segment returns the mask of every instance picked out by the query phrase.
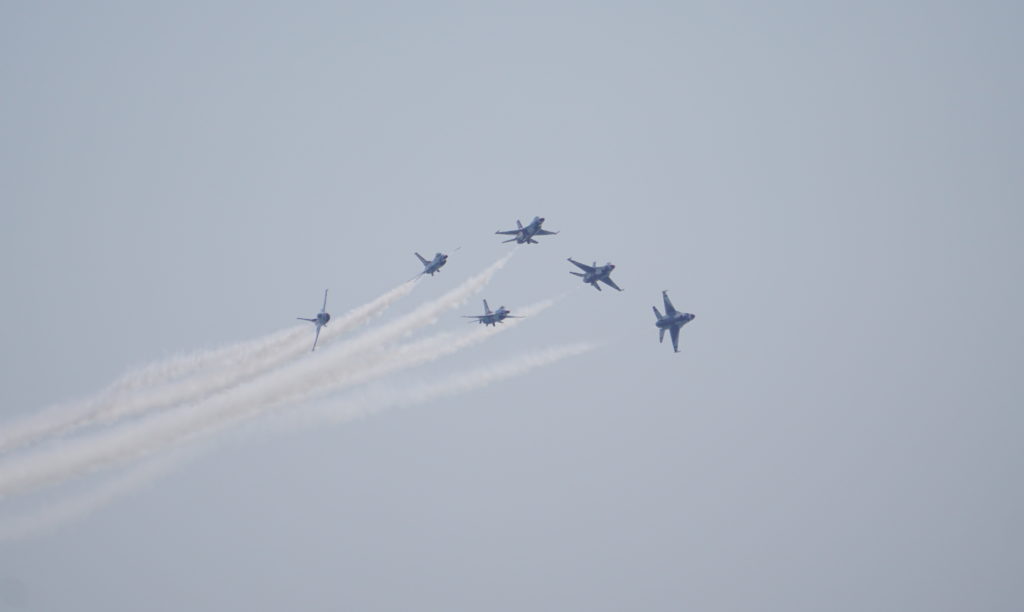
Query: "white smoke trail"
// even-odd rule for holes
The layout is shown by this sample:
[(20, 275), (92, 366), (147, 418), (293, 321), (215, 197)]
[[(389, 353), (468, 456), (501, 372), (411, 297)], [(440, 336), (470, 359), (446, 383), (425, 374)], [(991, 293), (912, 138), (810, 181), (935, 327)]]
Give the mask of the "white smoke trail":
[(367, 416), (392, 407), (413, 405), (468, 392), (510, 378), (518, 376), (569, 357), (576, 356), (593, 350), (598, 345), (591, 343), (576, 343), (548, 348), (507, 358), (496, 364), (480, 367), (453, 375), (439, 381), (421, 384), (404, 389), (397, 389), (393, 387), (369, 389), (336, 401), (320, 404), (310, 410), (289, 416), (296, 425), (320, 424), (325, 419), (336, 424)]
[(129, 471), (86, 492), (47, 506), (32, 513), (0, 520), (0, 541), (8, 541), (28, 538), (48, 532), (62, 525), (84, 517), (120, 498), (132, 491), (165, 475), (181, 465), (183, 461), (183, 455), (177, 453), (154, 458), (141, 465), (133, 467)]
[[(262, 338), (177, 357), (130, 372), (93, 398), (76, 404), (59, 406), (4, 427), (0, 436), (0, 454), (51, 436), (56, 436), (90, 425), (110, 422), (129, 415), (193, 400), (244, 382), (303, 354), (310, 349), (309, 329), (297, 327), (276, 332)], [(419, 279), (414, 279), (400, 285), (370, 302), (333, 319), (321, 332), (321, 342), (326, 342), (363, 324), (412, 291)]]
[(318, 385), (309, 387), (302, 393), (292, 397), (290, 401), (304, 401), (378, 378), (399, 370), (431, 362), (487, 340), (502, 332), (515, 328), (528, 318), (544, 311), (555, 303), (556, 299), (548, 299), (518, 310), (524, 318), (510, 319), (499, 325), (457, 333), (441, 333), (394, 349), (377, 355), (360, 354), (358, 363), (349, 364), (349, 369), (340, 372), (336, 371), (332, 373), (330, 380), (324, 380)]
[(122, 461), (126, 461), (189, 438), (214, 431), (231, 423), (254, 416), (272, 407), (307, 396), (310, 390), (328, 385), (345, 374), (338, 367), (353, 364), (354, 357), (407, 334), (436, 320), (444, 310), (457, 306), (482, 287), (507, 263), (513, 251), (445, 295), (376, 330), (372, 330), (332, 350), (312, 354), (308, 357), (269, 372), (247, 384), (231, 388), (193, 404), (88, 438), (70, 441), (48, 452), (22, 457), (0, 466), (0, 497), (62, 480)]
[[(281, 339), (273, 338), (271, 342), (251, 343), (246, 347), (227, 355), (226, 367), (220, 371), (216, 370), (192, 377), (174, 385), (159, 387), (109, 406), (96, 420), (111, 420), (155, 407), (175, 405), (202, 397), (247, 381), (311, 351), (310, 332), (308, 328), (299, 330), (299, 334), (290, 333), (286, 338), (283, 333)], [(410, 293), (419, 280), (414, 279), (396, 287), (372, 301), (332, 320), (321, 332), (320, 341), (325, 344), (377, 316), (398, 299)]]
[[(462, 372), (433, 383), (422, 384), (404, 389), (372, 390), (316, 406), (297, 415), (291, 415), (287, 424), (301, 426), (318, 425), (324, 422), (341, 423), (373, 414), (389, 408), (413, 405), (465, 393), (511, 378), (525, 374), (534, 369), (546, 366), (566, 358), (579, 355), (595, 348), (594, 344), (581, 343), (552, 347), (504, 359), (499, 363)], [(179, 453), (156, 458), (134, 468), (98, 487), (29, 515), (0, 520), (0, 541), (29, 538), (85, 516), (112, 502), (133, 490), (162, 476), (181, 465), (184, 455)]]

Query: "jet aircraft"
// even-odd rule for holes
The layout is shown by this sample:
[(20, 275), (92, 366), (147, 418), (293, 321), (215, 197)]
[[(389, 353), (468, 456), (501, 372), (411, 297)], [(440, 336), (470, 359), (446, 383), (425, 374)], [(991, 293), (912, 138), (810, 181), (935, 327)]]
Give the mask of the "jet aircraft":
[(520, 244), (528, 243), (537, 244), (537, 240), (533, 240), (535, 236), (551, 235), (559, 233), (542, 229), (542, 225), (545, 219), (541, 217), (535, 217), (525, 228), (517, 218), (517, 230), (497, 231), (496, 234), (507, 235), (514, 237), (502, 242), (505, 243), (514, 241)]
[(485, 311), (485, 315), (463, 315), (464, 318), (475, 318), (480, 324), (495, 326), (497, 322), (502, 322), (507, 318), (521, 318), (509, 314), (511, 312), (503, 306), (500, 306), (497, 311), (492, 312), (489, 307), (486, 300), (483, 301)]
[(424, 270), (420, 274), (428, 274), (432, 276), (437, 272), (447, 263), (448, 255), (443, 253), (437, 252), (432, 260), (428, 260), (418, 253), (414, 253), (424, 266)]
[(328, 291), (329, 290), (325, 289), (323, 304), (321, 311), (317, 314), (315, 318), (307, 318), (297, 317), (297, 319), (311, 322), (316, 325), (316, 333), (314, 343), (311, 350), (315, 351), (319, 335), (322, 327), (326, 325), (332, 316), (325, 311)]
[(570, 271), (570, 274), (582, 277), (583, 282), (591, 284), (596, 290), (601, 291), (598, 281), (602, 282), (621, 292), (623, 290), (610, 279), (610, 273), (615, 269), (615, 265), (608, 263), (606, 265), (598, 267), (595, 261), (593, 266), (588, 266), (574, 260), (571, 257), (567, 259), (583, 271), (583, 273)]
[(680, 329), (695, 318), (694, 314), (680, 312), (675, 309), (667, 295), (667, 291), (663, 291), (664, 308), (666, 312), (664, 316), (660, 313), (656, 307), (652, 307), (657, 318), (656, 326), (659, 330), (659, 342), (663, 342), (666, 329), (670, 332), (672, 341), (675, 352), (679, 352), (678, 347), (678, 342)]

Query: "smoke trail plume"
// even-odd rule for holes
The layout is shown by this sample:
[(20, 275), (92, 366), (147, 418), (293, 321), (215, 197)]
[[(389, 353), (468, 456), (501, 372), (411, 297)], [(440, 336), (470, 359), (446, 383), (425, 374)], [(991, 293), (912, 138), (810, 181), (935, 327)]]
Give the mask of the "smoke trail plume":
[(94, 488), (83, 493), (49, 505), (35, 512), (16, 517), (0, 520), (0, 541), (23, 539), (42, 534), (62, 525), (84, 517), (118, 499), (141, 486), (169, 473), (182, 462), (182, 454), (174, 454), (154, 458), (141, 465), (133, 467), (129, 471)]
[(481, 367), (453, 375), (437, 382), (425, 383), (404, 389), (388, 388), (377, 388), (368, 390), (328, 403), (321, 404), (302, 414), (293, 415), (296, 423), (306, 425), (320, 423), (325, 419), (331, 422), (339, 423), (370, 415), (389, 408), (418, 404), (471, 391), (510, 378), (518, 376), (569, 357), (580, 355), (596, 348), (596, 343), (577, 343), (548, 348), (507, 358), (496, 364)]
[[(130, 372), (93, 398), (76, 404), (59, 406), (4, 427), (0, 436), (0, 453), (12, 450), (46, 437), (60, 435), (85, 426), (115, 421), (126, 416), (193, 400), (244, 382), (303, 354), (309, 350), (309, 329), (296, 327), (270, 334), (262, 338), (177, 357)], [(398, 286), (370, 302), (333, 319), (321, 334), (321, 342), (326, 342), (363, 324), (412, 291), (419, 279), (414, 279)]]
[(299, 395), (293, 397), (291, 401), (303, 401), (375, 379), (396, 371), (436, 360), (487, 340), (505, 331), (513, 329), (530, 317), (539, 314), (554, 304), (557, 300), (550, 299), (516, 310), (525, 318), (509, 319), (497, 326), (472, 329), (464, 332), (454, 333), (444, 332), (376, 355), (364, 353), (358, 355), (359, 363), (348, 363), (349, 367), (342, 371), (334, 372), (331, 379), (309, 388)]
[(22, 458), (0, 466), (0, 497), (62, 480), (122, 461), (128, 460), (192, 437), (212, 432), (233, 422), (254, 416), (272, 407), (307, 396), (310, 390), (328, 386), (345, 372), (339, 372), (339, 365), (351, 365), (354, 356), (373, 352), (377, 346), (391, 342), (435, 321), (443, 311), (457, 306), (483, 287), (508, 261), (512, 251), (479, 274), (437, 299), (378, 329), (369, 331), (331, 350), (316, 353), (272, 371), (244, 385), (234, 387), (173, 411), (155, 415), (146, 420), (83, 439), (68, 442), (50, 452)]
[[(596, 345), (585, 343), (552, 347), (504, 359), (499, 363), (462, 372), (433, 383), (422, 384), (402, 389), (376, 389), (318, 405), (299, 414), (289, 415), (288, 424), (301, 426), (318, 425), (324, 422), (341, 423), (367, 416), (389, 408), (414, 405), (464, 393), (496, 383), (592, 350)], [(121, 497), (131, 491), (162, 476), (181, 465), (184, 455), (178, 453), (152, 459), (91, 490), (60, 502), (33, 514), (0, 520), (0, 541), (28, 538), (53, 529), (89, 514)], [(187, 456), (195, 456), (195, 451)]]

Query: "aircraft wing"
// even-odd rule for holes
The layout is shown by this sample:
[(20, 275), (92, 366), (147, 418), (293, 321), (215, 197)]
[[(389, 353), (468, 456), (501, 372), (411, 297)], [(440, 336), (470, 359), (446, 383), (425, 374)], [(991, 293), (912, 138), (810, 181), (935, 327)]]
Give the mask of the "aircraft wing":
[(674, 350), (675, 352), (679, 352), (678, 349), (679, 334), (680, 332), (681, 326), (673, 326), (670, 331)]
[(301, 320), (305, 321), (314, 322), (314, 324), (317, 320), (318, 319), (297, 317), (297, 320)]
[(546, 235), (552, 235), (560, 233), (556, 231), (554, 232), (542, 229), (538, 229), (534, 234), (539, 236)]
[(498, 231), (494, 232), (497, 234), (506, 235), (514, 235), (520, 233), (520, 230), (510, 230), (506, 231)]
[(613, 281), (607, 276), (606, 276), (598, 280), (605, 283), (618, 291), (622, 291), (622, 289)]
[(321, 328), (321, 326), (317, 326), (315, 337), (314, 344), (311, 350), (314, 351), (316, 347)]
[(667, 294), (667, 291), (663, 291), (664, 304), (666, 312), (666, 316), (671, 316), (676, 314), (676, 310), (672, 304)]
[(586, 272), (592, 272), (596, 269), (594, 267), (586, 265), (576, 261), (571, 258), (568, 258), (568, 261), (572, 263), (578, 267)]

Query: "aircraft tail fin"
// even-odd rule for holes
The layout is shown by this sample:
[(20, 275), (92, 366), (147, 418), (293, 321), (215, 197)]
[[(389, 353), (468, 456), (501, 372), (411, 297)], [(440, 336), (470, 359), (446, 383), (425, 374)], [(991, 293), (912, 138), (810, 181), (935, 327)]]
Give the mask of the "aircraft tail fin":
[(418, 253), (414, 253), (416, 256), (422, 263), (425, 266), (429, 264), (429, 261), (423, 257), (423, 256)]
[(517, 225), (518, 229), (522, 230), (523, 228), (523, 226), (520, 220), (518, 218), (517, 220)]
[(652, 308), (656, 317), (658, 321), (662, 320), (664, 318), (658, 310), (657, 308), (652, 306)]

